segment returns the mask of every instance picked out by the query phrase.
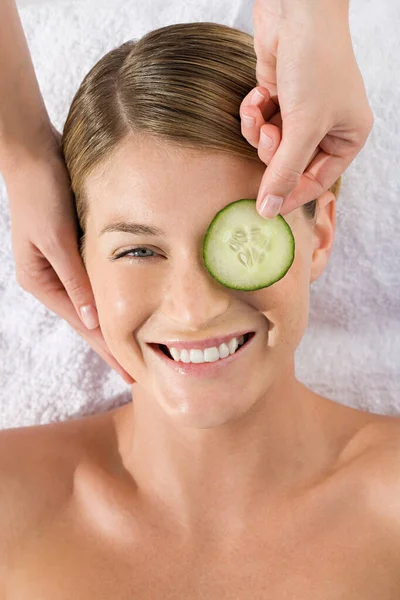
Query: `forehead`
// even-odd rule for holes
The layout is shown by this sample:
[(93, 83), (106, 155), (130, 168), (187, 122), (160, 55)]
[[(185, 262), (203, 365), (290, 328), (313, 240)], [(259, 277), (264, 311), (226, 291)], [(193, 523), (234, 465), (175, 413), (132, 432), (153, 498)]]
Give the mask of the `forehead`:
[(134, 137), (122, 142), (106, 162), (95, 169), (84, 183), (89, 206), (89, 218), (98, 232), (111, 218), (120, 217), (155, 225), (167, 229), (182, 228), (184, 223), (193, 223), (193, 228), (206, 226), (219, 210), (231, 202), (243, 198), (256, 198), (261, 180), (266, 168), (265, 164), (225, 153), (182, 148), (147, 138)]

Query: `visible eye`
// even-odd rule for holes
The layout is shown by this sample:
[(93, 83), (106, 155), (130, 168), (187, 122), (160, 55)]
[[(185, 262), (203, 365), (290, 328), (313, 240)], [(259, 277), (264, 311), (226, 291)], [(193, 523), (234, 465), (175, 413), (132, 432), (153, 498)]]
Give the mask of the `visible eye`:
[[(139, 247), (135, 247), (137, 248), (132, 248), (124, 251), (114, 256), (111, 260), (117, 260), (125, 256), (129, 256), (130, 260), (134, 260), (139, 261), (144, 259), (153, 258), (157, 256), (153, 251), (147, 248)], [(151, 253), (147, 254), (144, 253)]]

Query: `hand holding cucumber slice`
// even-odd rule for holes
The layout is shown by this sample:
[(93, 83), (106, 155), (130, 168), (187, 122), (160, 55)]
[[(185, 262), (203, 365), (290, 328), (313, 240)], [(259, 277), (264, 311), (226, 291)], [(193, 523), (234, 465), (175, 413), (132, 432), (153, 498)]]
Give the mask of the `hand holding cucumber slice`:
[(203, 243), (203, 257), (205, 265), (210, 274), (220, 283), (228, 288), (245, 291), (252, 291), (267, 287), (283, 278), (293, 263), (295, 252), (295, 241), (291, 228), (283, 217), (279, 215), (272, 219), (265, 219), (257, 213), (255, 199), (240, 199), (228, 205), (216, 214), (206, 232)]

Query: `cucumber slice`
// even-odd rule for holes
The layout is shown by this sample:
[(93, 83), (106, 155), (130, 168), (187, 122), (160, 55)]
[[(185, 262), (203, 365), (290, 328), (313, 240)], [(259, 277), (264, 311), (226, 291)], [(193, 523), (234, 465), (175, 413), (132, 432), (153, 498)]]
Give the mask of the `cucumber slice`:
[(256, 199), (241, 199), (231, 203), (218, 212), (211, 222), (206, 232), (203, 243), (203, 260), (208, 271), (217, 281), (228, 288), (246, 291), (252, 291), (267, 287), (283, 278), (293, 263), (295, 252), (295, 241), (291, 228), (282, 216), (278, 215), (272, 219), (265, 219), (256, 212)]

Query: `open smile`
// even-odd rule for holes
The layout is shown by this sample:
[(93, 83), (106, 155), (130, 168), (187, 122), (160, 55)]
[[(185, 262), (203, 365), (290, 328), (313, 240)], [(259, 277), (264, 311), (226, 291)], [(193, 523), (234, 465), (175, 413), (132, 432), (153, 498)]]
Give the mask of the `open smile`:
[(228, 367), (232, 362), (244, 355), (252, 344), (256, 336), (255, 332), (249, 332), (244, 335), (243, 344), (236, 349), (233, 354), (230, 354), (224, 358), (219, 358), (211, 362), (201, 362), (197, 363), (193, 362), (184, 362), (181, 360), (175, 360), (172, 357), (168, 347), (162, 344), (148, 344), (160, 359), (171, 368), (182, 374), (189, 375), (203, 375), (212, 374), (219, 370), (219, 369)]

